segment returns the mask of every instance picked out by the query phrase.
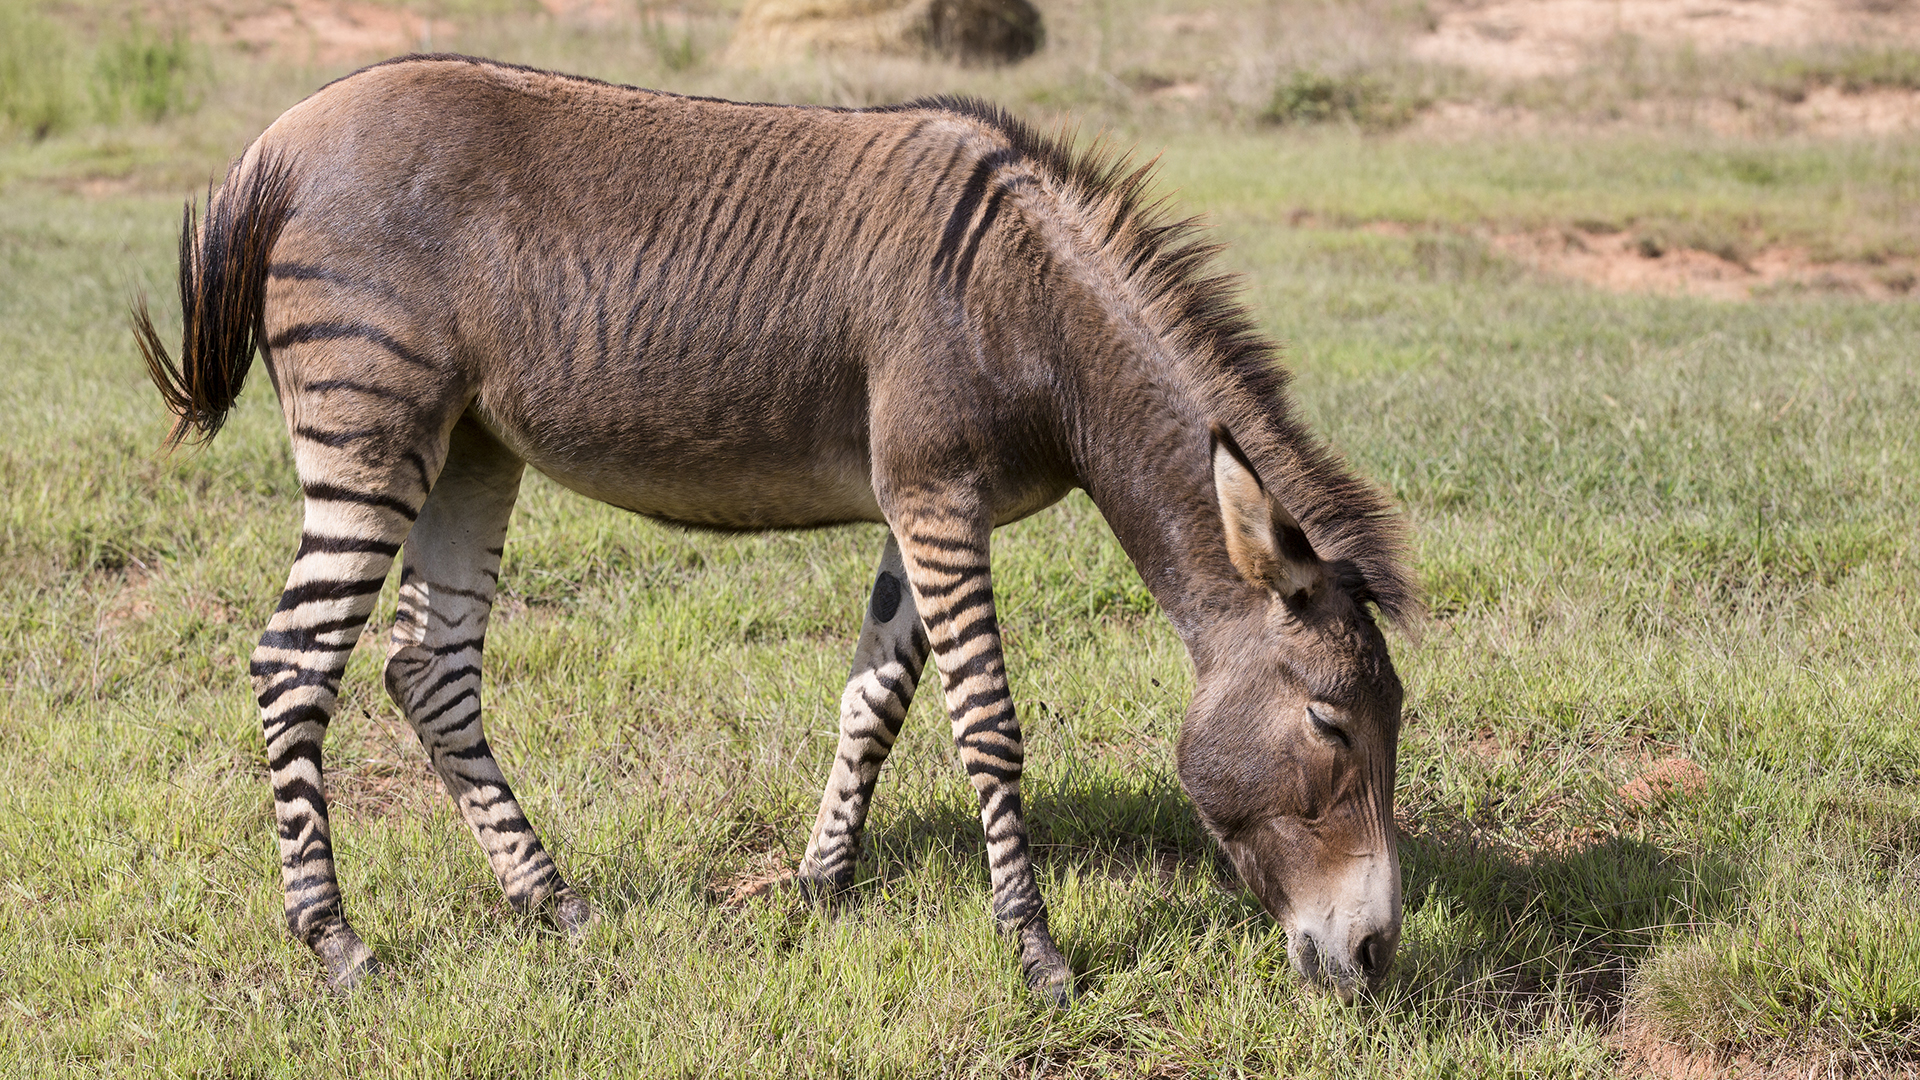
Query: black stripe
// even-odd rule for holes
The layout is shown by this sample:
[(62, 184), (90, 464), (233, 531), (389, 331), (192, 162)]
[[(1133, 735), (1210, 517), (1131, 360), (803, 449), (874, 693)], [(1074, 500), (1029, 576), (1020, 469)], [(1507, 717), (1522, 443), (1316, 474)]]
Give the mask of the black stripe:
[(379, 593), (384, 583), (384, 575), (367, 579), (321, 580), (308, 582), (287, 588), (283, 593), (277, 612), (285, 612), (309, 603), (350, 600)]
[(899, 701), (890, 697), (884, 697), (877, 701), (862, 690), (861, 699), (871, 713), (886, 723), (896, 711), (905, 711), (898, 709)]
[[(954, 145), (951, 155), (931, 183), (927, 184), (927, 195), (925, 209), (931, 211), (937, 202), (956, 166), (970, 148), (966, 142), (961, 142)], [(917, 160), (912, 171), (917, 172), (919, 163)]]
[(363, 492), (324, 482), (303, 483), (303, 493), (309, 500), (347, 502), (387, 509), (403, 517), (410, 522), (416, 520), (420, 510), (409, 503), (398, 498), (380, 494)]
[(957, 686), (976, 675), (985, 675), (993, 670), (993, 649), (976, 653), (960, 662), (960, 666), (952, 671), (943, 671), (942, 675), (947, 676), (953, 686)]
[(345, 652), (353, 647), (366, 620), (365, 616), (349, 616), (307, 626), (276, 630), (271, 628), (265, 632), (259, 642), (261, 648), (303, 652), (320, 651), (321, 645), (318, 639), (323, 636), (353, 631), (354, 638), (341, 644), (324, 646), (326, 652)]
[[(922, 118), (914, 123), (912, 127), (891, 147), (884, 158), (874, 171), (875, 175), (892, 175), (891, 166), (900, 153), (911, 143), (918, 138), (925, 129), (932, 122), (931, 118)], [(911, 178), (913, 170), (909, 169), (904, 175)]]
[(405, 406), (412, 412), (417, 414), (419, 410), (416, 401), (396, 391), (385, 387), (346, 379), (327, 379), (308, 384), (298, 388), (298, 393), (321, 393), (342, 392), (355, 393), (391, 401)]
[(324, 799), (318, 787), (303, 777), (293, 777), (273, 785), (274, 795), (276, 802), (285, 803), (301, 800), (308, 802), (319, 813), (323, 813), (325, 809)]
[(847, 174), (850, 179), (858, 179), (859, 166), (872, 148), (885, 133), (883, 129), (874, 133), (862, 146), (854, 157), (847, 170)]
[(432, 483), (425, 457), (417, 451), (409, 451), (405, 456), (405, 460), (414, 465), (417, 471), (420, 484), (423, 494), (431, 490)]
[(949, 649), (970, 643), (983, 634), (997, 634), (997, 620), (993, 611), (976, 606), (967, 609), (966, 614), (974, 616), (963, 624), (958, 612), (946, 619), (948, 644)]
[(305, 760), (313, 764), (317, 772), (321, 765), (321, 748), (318, 743), (310, 741), (301, 741), (293, 744), (277, 757), (269, 756), (268, 765), (271, 772), (278, 772), (297, 760)]
[[(464, 702), (471, 700), (475, 702), (475, 714), (478, 715), (478, 688), (465, 691), (434, 709), (420, 716), (410, 716), (411, 723), (418, 728), (426, 728)], [(443, 738), (453, 730), (459, 730), (456, 726), (436, 734)], [(471, 722), (470, 716), (459, 727)]]
[(979, 586), (986, 571), (986, 567), (968, 567), (952, 572), (955, 579), (944, 584), (921, 584), (918, 588), (919, 597), (926, 602), (937, 601), (962, 589)]
[(328, 725), (330, 718), (326, 710), (314, 705), (302, 705), (293, 708), (271, 720), (263, 720), (264, 745), (272, 746), (294, 728), (309, 723), (316, 723), (323, 731)]
[(463, 664), (446, 671), (423, 691), (415, 694), (416, 700), (424, 702), (430, 700), (447, 687), (469, 676), (479, 677), (481, 672), (477, 666), (470, 664)]
[(994, 223), (1007, 190), (1005, 185), (997, 188), (987, 203), (980, 224), (975, 228), (959, 261), (954, 274), (955, 301), (963, 301), (966, 287), (981, 242)]
[(874, 672), (875, 680), (879, 687), (895, 700), (904, 703), (910, 702), (914, 691), (914, 686), (901, 680), (894, 679), (877, 671)]
[[(912, 534), (909, 538), (911, 545), (917, 548), (923, 547), (951, 553), (963, 552), (980, 556), (984, 555), (977, 543), (970, 539), (951, 540), (932, 535)], [(916, 562), (926, 562), (917, 558)]]
[(978, 161), (946, 225), (932, 264), (937, 278), (941, 277), (943, 269), (950, 270), (957, 257), (976, 208), (985, 194), (993, 171), (1002, 165), (1018, 159), (1018, 152), (1009, 148), (995, 151), (984, 156)]
[(955, 706), (953, 711), (960, 716), (967, 716), (977, 710), (990, 710), (989, 714), (973, 721), (960, 733), (962, 739), (990, 732), (1017, 740), (1021, 734), (1016, 722), (1003, 727), (1003, 723), (1012, 720), (1014, 713), (1009, 693), (1003, 688), (974, 692)]
[(458, 653), (470, 649), (481, 650), (484, 646), (484, 635), (447, 643), (432, 647), (431, 652), (437, 656), (444, 656)]
[(305, 425), (296, 425), (292, 430), (292, 435), (297, 438), (331, 447), (339, 447), (358, 440), (388, 436), (391, 432), (375, 428), (339, 431), (325, 431)]
[(380, 328), (362, 323), (336, 322), (297, 323), (269, 339), (269, 349), (278, 349), (291, 345), (339, 340), (361, 340), (378, 346), (400, 360), (431, 370), (436, 366)]
[(490, 758), (492, 754), (490, 744), (482, 737), (472, 745), (463, 749), (442, 751), (439, 756), (456, 760), (469, 761)]
[(976, 588), (953, 599), (950, 603), (939, 615), (940, 620), (948, 624), (950, 634), (958, 634), (957, 625), (963, 616), (979, 610), (986, 610), (991, 618), (992, 595), (991, 588), (983, 583), (976, 583)]
[(906, 653), (896, 649), (894, 658), (902, 664), (906, 671), (907, 677), (910, 682), (907, 693), (903, 695), (903, 700), (912, 696), (913, 690), (918, 684), (924, 674), (925, 653)]
[(294, 690), (304, 687), (319, 687), (332, 691), (336, 691), (340, 674), (339, 669), (322, 670), (297, 668), (298, 674), (275, 682), (257, 695), (257, 703), (263, 710), (268, 709), (281, 697)]
[(492, 600), (492, 595), (488, 592), (466, 589), (434, 582), (429, 584), (432, 591), (463, 598), (490, 605)]
[(279, 262), (271, 265), (268, 270), (268, 278), (280, 280), (298, 280), (321, 281), (359, 291), (371, 292), (392, 299), (398, 299), (399, 295), (396, 289), (384, 282), (367, 281), (351, 277), (328, 268), (310, 264), (294, 262)]
[(295, 561), (310, 554), (329, 554), (366, 553), (382, 555), (390, 559), (397, 554), (401, 547), (399, 543), (372, 538), (352, 536), (330, 536), (303, 532), (295, 557)]
[[(532, 833), (532, 825), (522, 816), (516, 815), (499, 822), (479, 822), (475, 824), (476, 831), (498, 834), (527, 835)], [(512, 797), (509, 795), (501, 799), (495, 800), (487, 806), (490, 807), (506, 801)]]
[(966, 761), (964, 764), (969, 776), (983, 775), (991, 777), (1002, 783), (1017, 781), (1021, 775), (1022, 770), (1020, 765), (1006, 766), (991, 764), (977, 759)]

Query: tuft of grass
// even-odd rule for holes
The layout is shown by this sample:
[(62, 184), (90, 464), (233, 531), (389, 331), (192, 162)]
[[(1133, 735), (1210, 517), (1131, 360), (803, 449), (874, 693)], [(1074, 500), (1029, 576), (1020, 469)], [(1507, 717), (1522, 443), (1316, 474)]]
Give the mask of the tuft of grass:
[(1846, 873), (1804, 854), (1787, 854), (1732, 918), (1716, 920), (1673, 947), (1657, 951), (1636, 977), (1630, 1000), (1635, 1017), (1670, 1042), (1717, 1054), (1752, 1053), (1784, 1045), (1829, 1048), (1885, 1061), (1920, 1056), (1920, 934), (1920, 901), (1912, 887), (1918, 863), (1911, 849), (1895, 866), (1878, 873)]
[(1, 129), (8, 129), (38, 140), (69, 125), (76, 117), (77, 110), (69, 73), (72, 40), (62, 25), (40, 14), (32, 4), (0, 4), (0, 115)]
[(192, 110), (197, 103), (195, 89), (197, 70), (193, 49), (185, 34), (177, 28), (165, 33), (150, 30), (137, 18), (128, 30), (105, 41), (96, 49), (90, 88), (97, 114), (109, 123), (128, 117), (151, 123)]
[(642, 8), (640, 33), (666, 71), (676, 73), (688, 71), (702, 62), (702, 50), (691, 23), (685, 19), (684, 13), (676, 26), (663, 17), (662, 13), (653, 7)]
[(1370, 73), (1360, 72), (1333, 75), (1311, 70), (1296, 70), (1281, 78), (1260, 118), (1266, 123), (1282, 126), (1295, 125), (1346, 124), (1370, 131), (1388, 131), (1409, 123), (1426, 104), (1425, 100), (1399, 93), (1391, 85)]
[(1846, 49), (1824, 54), (1777, 57), (1758, 73), (1759, 82), (1784, 100), (1799, 101), (1814, 86), (1831, 86), (1851, 95), (1880, 90), (1920, 90), (1920, 52), (1909, 48), (1880, 47)]

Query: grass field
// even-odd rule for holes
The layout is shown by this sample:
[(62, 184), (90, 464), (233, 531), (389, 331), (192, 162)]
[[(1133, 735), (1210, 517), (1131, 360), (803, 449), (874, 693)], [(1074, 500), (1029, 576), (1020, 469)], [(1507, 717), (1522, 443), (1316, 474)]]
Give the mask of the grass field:
[[(1090, 503), (1079, 496), (998, 534), (996, 572), (1015, 694), (1029, 743), (1028, 797), (1040, 876), (1082, 996), (1064, 1013), (1031, 1002), (988, 914), (984, 843), (934, 695), (924, 694), (882, 779), (855, 903), (834, 917), (779, 903), (728, 906), (734, 885), (798, 861), (832, 752), (836, 705), (881, 534), (875, 527), (741, 538), (675, 533), (530, 480), (515, 520), (486, 667), (490, 735), (531, 816), (605, 923), (578, 943), (514, 916), (377, 679), (383, 611), (351, 666), (327, 750), (337, 845), (350, 912), (389, 974), (344, 996), (284, 931), (263, 751), (244, 668), (299, 534), (297, 489), (277, 408), (261, 378), (211, 449), (159, 456), (166, 419), (124, 327), (132, 289), (170, 298), (179, 203), (266, 121), (338, 69), (271, 63), (203, 38), (132, 25), (105, 1), (9, 9), (0, 175), (0, 1009), (0, 1071), (31, 1075), (704, 1075), (1600, 1076), (1740, 1066), (1746, 1075), (1913, 1075), (1920, 1046), (1920, 304), (1787, 289), (1744, 304), (1602, 291), (1518, 267), (1488, 245), (1490, 234), (1588, 223), (1754, 245), (1793, 243), (1860, 260), (1912, 257), (1920, 243), (1920, 139), (1721, 134), (1653, 123), (1593, 127), (1570, 105), (1530, 130), (1443, 137), (1360, 122), (1263, 124), (1287, 64), (1244, 61), (1194, 113), (1124, 89), (1141, 69), (1186, 71), (1187, 53), (1156, 47), (1124, 0), (1065, 6), (1034, 66), (992, 73), (900, 61), (733, 74), (711, 62), (730, 11), (698, 9), (673, 49), (478, 2), (456, 47), (671, 88), (820, 101), (966, 88), (1007, 99), (1043, 121), (1069, 110), (1162, 157), (1162, 182), (1215, 222), (1262, 324), (1287, 345), (1301, 407), (1412, 519), (1432, 616), (1418, 640), (1394, 642), (1409, 696), (1399, 775), (1408, 924), (1396, 972), (1376, 999), (1345, 1009), (1296, 982), (1281, 934), (1221, 869), (1172, 773), (1172, 744), (1192, 683), (1184, 653)], [(1489, 93), (1470, 77), (1392, 59), (1417, 11), (1298, 5), (1304, 36), (1279, 49), (1280, 14), (1248, 45), (1407, 94)], [(1774, 56), (1753, 79), (1799, 69)]]

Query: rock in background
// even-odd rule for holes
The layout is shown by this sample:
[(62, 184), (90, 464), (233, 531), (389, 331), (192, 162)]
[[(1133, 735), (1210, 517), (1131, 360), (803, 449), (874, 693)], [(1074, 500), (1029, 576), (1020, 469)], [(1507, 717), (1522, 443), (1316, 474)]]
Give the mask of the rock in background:
[(839, 52), (902, 55), (935, 55), (965, 64), (1004, 64), (1019, 60), (1036, 51), (1045, 38), (1041, 17), (1029, 0), (750, 0), (742, 13), (725, 58), (732, 64), (760, 66), (805, 59), (816, 54)]

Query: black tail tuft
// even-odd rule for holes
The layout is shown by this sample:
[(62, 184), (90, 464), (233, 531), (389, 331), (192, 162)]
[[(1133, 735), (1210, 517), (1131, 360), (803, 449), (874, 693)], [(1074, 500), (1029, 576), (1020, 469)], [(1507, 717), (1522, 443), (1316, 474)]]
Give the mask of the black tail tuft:
[(240, 391), (261, 337), (265, 288), (271, 251), (283, 225), (292, 214), (293, 175), (286, 161), (262, 156), (237, 183), (233, 172), (217, 194), (210, 190), (204, 227), (197, 220), (193, 202), (186, 204), (180, 246), (179, 285), (184, 325), (181, 363), (176, 366), (153, 326), (144, 294), (136, 298), (131, 310), (133, 330), (151, 378), (176, 421), (165, 441), (170, 450), (197, 431), (196, 442), (210, 441), (221, 428)]

